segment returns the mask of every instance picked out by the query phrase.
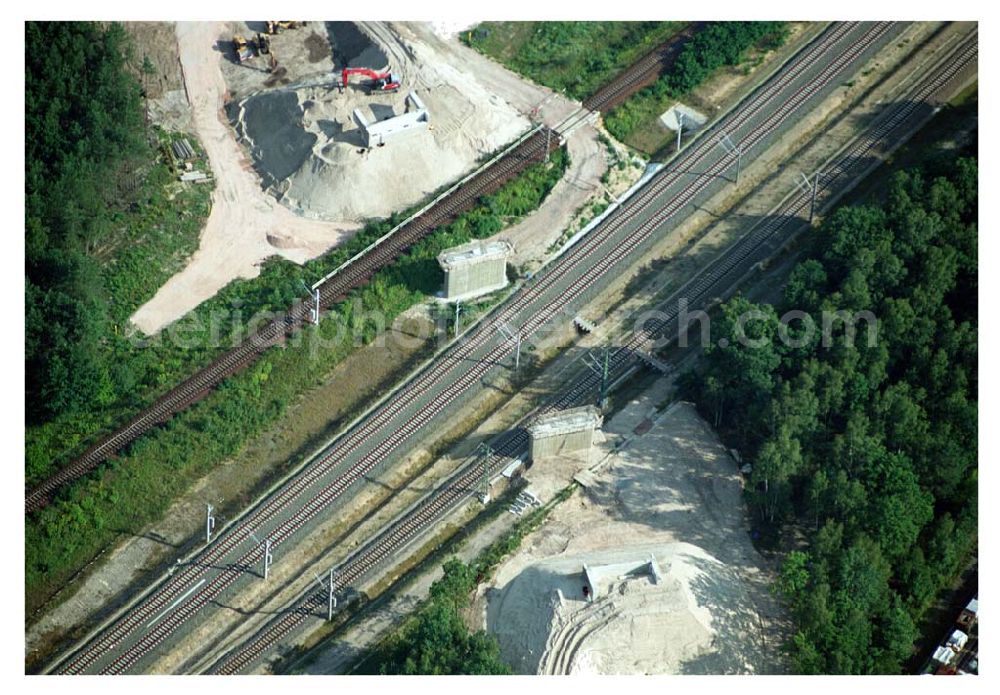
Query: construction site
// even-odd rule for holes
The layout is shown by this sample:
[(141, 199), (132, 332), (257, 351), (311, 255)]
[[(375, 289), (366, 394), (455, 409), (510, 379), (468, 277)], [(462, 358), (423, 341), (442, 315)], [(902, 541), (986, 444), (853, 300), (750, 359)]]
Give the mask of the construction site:
[[(278, 40), (271, 41), (269, 52), (246, 59), (241, 67), (254, 61), (268, 65), (273, 86), (232, 100), (226, 110), (264, 185), (283, 204), (305, 217), (349, 223), (388, 216), (421, 200), (426, 195), (464, 175), (480, 157), (507, 144), (530, 125), (518, 111), (486, 90), (479, 82), (441, 62), (416, 58), (411, 48), (400, 42), (390, 57), (351, 23), (341, 22), (319, 27), (308, 25), (285, 31), (309, 34), (307, 40), (337, 60), (325, 59), (314, 64), (327, 70), (317, 76), (283, 71)], [(276, 84), (273, 79), (279, 72), (282, 76)]]
[[(131, 314), (128, 332), (168, 338), (200, 306), (283, 259), (291, 269), (265, 295), (271, 311), (217, 354), (94, 441), (57, 473), (26, 493), (26, 515), (62, 503), (62, 488), (119, 466), (153, 434), (206, 430), (205, 402), (243, 374), (248, 403), (280, 413), (254, 427), (154, 520), (117, 537), (30, 616), (25, 632), (26, 663), (42, 673), (352, 673), (428, 603), (447, 554), (470, 564), (542, 509), (546, 515), (479, 576), (460, 615), (463, 629), (495, 639), (501, 661), (516, 674), (782, 674), (791, 670), (785, 647), (797, 629), (775, 586), (783, 558), (759, 545), (745, 495), (751, 471), (694, 404), (678, 398), (678, 375), (696, 365), (699, 350), (668, 352), (661, 339), (681, 323), (675, 298), (707, 311), (760, 276), (830, 209), (936, 113), (931, 110), (975, 82), (977, 29), (969, 23), (794, 22), (780, 42), (656, 111), (656, 129), (670, 131), (670, 145), (650, 156), (614, 138), (604, 124), (609, 114), (667, 72), (677, 49), (705, 24), (678, 25), (675, 36), (643, 52), (584, 100), (527, 78), (471, 46), (477, 30), (464, 23), (306, 21), (151, 23), (131, 29), (156, 37), (158, 78), (147, 111), (158, 125), (183, 134), (167, 152), (189, 165), (180, 182), (212, 181), (212, 203), (194, 254)], [(359, 298), (384, 300), (390, 322), (348, 348), (325, 342), (340, 320), (353, 328), (377, 314)], [(495, 195), (528, 171), (552, 179), (530, 203), (499, 213)], [(287, 373), (302, 379), (296, 392), (267, 391)], [(790, 182), (783, 169), (829, 173)], [(296, 298), (287, 308), (273, 309), (286, 292)]]
[[(151, 106), (167, 124), (192, 126), (208, 149), (218, 187), (228, 193), (217, 196), (199, 250), (187, 266), (133, 315), (133, 323), (145, 333), (155, 333), (213, 295), (233, 278), (255, 278), (263, 261), (274, 254), (301, 263), (343, 243), (365, 223), (397, 213), (454, 184), (539, 123), (558, 124), (579, 106), (546, 88), (518, 80), (480, 54), (434, 33), (434, 25), (389, 25), (361, 22), (235, 22), (227, 23), (178, 23), (177, 38), (185, 90), (167, 92)], [(550, 207), (549, 223), (573, 220), (585, 200), (601, 192), (600, 178), (607, 168), (594, 127), (581, 121), (572, 130), (580, 134), (568, 141), (572, 167)], [(537, 220), (512, 235), (526, 242), (519, 263), (541, 259), (561, 233), (559, 226)], [(178, 102), (185, 93), (198, 95), (187, 104)], [(223, 109), (228, 123), (219, 123), (219, 109)]]
[[(551, 450), (525, 474), (529, 490), (541, 500), (550, 499), (557, 481), (572, 477), (581, 489), (554, 510), (542, 530), (524, 539), (520, 550), (502, 564), (491, 584), (481, 587), (475, 603), (482, 626), (498, 638), (503, 656), (519, 674), (601, 673), (606, 674), (782, 673), (780, 650), (785, 621), (778, 601), (768, 590), (776, 568), (755, 550), (745, 529), (741, 500), (743, 486), (737, 463), (689, 403), (661, 407), (670, 394), (672, 378), (664, 377), (617, 412), (600, 430), (588, 430), (586, 445)], [(567, 414), (563, 429), (588, 413)]]

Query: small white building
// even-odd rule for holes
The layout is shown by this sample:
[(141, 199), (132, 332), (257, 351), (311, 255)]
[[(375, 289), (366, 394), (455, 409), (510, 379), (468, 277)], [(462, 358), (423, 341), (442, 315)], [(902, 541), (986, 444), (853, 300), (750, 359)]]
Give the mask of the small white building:
[(391, 140), (396, 139), (403, 135), (426, 130), (430, 121), (429, 113), (422, 101), (416, 93), (410, 92), (405, 99), (406, 111), (402, 114), (378, 121), (365, 118), (359, 109), (354, 109), (354, 116), (364, 133), (366, 146), (370, 148), (384, 145)]
[(954, 660), (956, 653), (947, 646), (939, 645), (936, 649), (932, 657), (934, 661), (944, 665), (949, 665)]

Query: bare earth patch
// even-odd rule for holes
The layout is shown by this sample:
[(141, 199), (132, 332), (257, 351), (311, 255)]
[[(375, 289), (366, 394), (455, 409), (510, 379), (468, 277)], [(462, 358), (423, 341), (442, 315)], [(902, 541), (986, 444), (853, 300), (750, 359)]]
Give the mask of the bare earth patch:
[[(526, 539), (521, 550), (502, 565), (490, 586), (481, 589), (486, 607), (486, 626), (500, 641), (503, 656), (519, 673), (770, 673), (782, 671), (779, 655), (781, 611), (768, 591), (775, 571), (753, 548), (746, 531), (740, 474), (720, 441), (689, 404), (675, 404), (661, 414), (655, 411), (655, 402), (665, 395), (670, 384), (664, 378), (605, 424), (606, 441), (597, 446), (602, 463), (589, 471), (587, 488), (556, 508), (542, 529)], [(610, 574), (593, 603), (583, 598), (581, 582), (584, 563), (594, 569), (619, 563), (646, 562), (654, 556), (661, 575), (655, 579), (646, 572)], [(639, 425), (651, 417), (654, 424), (641, 436)]]
[[(258, 275), (261, 260), (276, 254), (300, 263), (316, 256), (346, 239), (357, 230), (357, 225), (336, 224), (298, 217), (264, 193), (222, 115), (222, 108), (226, 88), (219, 65), (222, 56), (213, 48), (221, 31), (218, 24), (181, 22), (176, 26), (181, 62), (195, 129), (208, 155), (216, 181), (211, 213), (202, 234), (200, 246), (185, 269), (170, 279), (151, 300), (138, 309), (131, 319), (146, 334), (154, 333), (208, 299), (235, 278), (251, 278)], [(293, 240), (275, 247), (268, 239), (268, 235), (277, 240)]]

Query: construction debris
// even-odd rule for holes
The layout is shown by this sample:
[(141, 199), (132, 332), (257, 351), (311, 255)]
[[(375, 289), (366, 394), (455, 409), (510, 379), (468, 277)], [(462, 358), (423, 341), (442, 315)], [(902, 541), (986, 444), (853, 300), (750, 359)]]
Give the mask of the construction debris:
[(172, 150), (175, 157), (181, 161), (188, 161), (197, 158), (197, 154), (192, 147), (189, 141), (186, 138), (172, 142)]
[(540, 500), (528, 490), (523, 490), (517, 496), (510, 506), (508, 511), (518, 517), (532, 508), (537, 508), (541, 506)]
[(240, 63), (244, 63), (254, 57), (254, 53), (248, 41), (241, 35), (235, 35), (233, 39), (233, 45), (237, 58)]
[(257, 48), (260, 54), (265, 55), (270, 54), (270, 40), (266, 34), (257, 33), (256, 40)]
[[(320, 33), (303, 32), (272, 37), (270, 49), (287, 72), (279, 78), (262, 70), (243, 70), (231, 60), (221, 63), (229, 91), (238, 97), (226, 107), (228, 114), (265, 186), (292, 211), (314, 219), (349, 222), (388, 216), (466, 174), (481, 156), (508, 144), (531, 125), (514, 107), (485, 88), (473, 75), (460, 71), (436, 53), (416, 59), (407, 44), (383, 42), (397, 37), (383, 36), (378, 44), (352, 23), (328, 22)], [(327, 46), (327, 56), (314, 64), (306, 42), (311, 37)], [(239, 25), (233, 25), (234, 34), (247, 31)], [(349, 86), (342, 92), (346, 67)], [(303, 84), (298, 88), (285, 87), (288, 82)], [(359, 90), (349, 80), (359, 80)]]

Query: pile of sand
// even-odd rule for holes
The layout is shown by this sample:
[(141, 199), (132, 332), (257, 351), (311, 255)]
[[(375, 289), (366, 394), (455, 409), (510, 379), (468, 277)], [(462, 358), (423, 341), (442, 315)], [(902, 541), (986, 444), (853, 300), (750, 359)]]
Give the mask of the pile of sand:
[[(782, 611), (771, 590), (775, 575), (768, 562), (752, 547), (745, 524), (740, 473), (723, 445), (690, 404), (676, 403), (664, 410), (657, 408), (671, 393), (672, 376), (662, 378), (605, 422), (589, 460), (547, 460), (533, 465), (524, 473), (530, 488), (545, 502), (571, 477), (583, 487), (552, 511), (544, 525), (524, 539), (519, 550), (498, 567), (495, 579), (477, 593), (469, 624), (497, 635), (503, 655), (518, 673), (776, 673), (784, 670), (780, 648), (786, 627)], [(583, 564), (599, 591), (591, 604), (583, 597)], [(637, 568), (654, 556), (660, 580)]]
[[(389, 62), (393, 73), (401, 77), (402, 89), (395, 93), (368, 93), (364, 77), (352, 78), (348, 88), (340, 90), (338, 72), (322, 83), (253, 94), (230, 107), (230, 117), (265, 186), (292, 210), (316, 219), (357, 222), (371, 218), (381, 218), (413, 204), (439, 188), (460, 178), (476, 165), (478, 159), (508, 143), (531, 126), (516, 109), (481, 86), (473, 76), (435, 59), (415, 58), (409, 52), (396, 50)], [(411, 90), (421, 98), (430, 114), (430, 126), (368, 150), (355, 110), (371, 123), (402, 114), (407, 110), (406, 97)]]
[(370, 38), (360, 29), (356, 23), (348, 21), (332, 21), (326, 23), (329, 43), (333, 51), (335, 65), (341, 68), (345, 65), (351, 67), (364, 67), (375, 70), (383, 70), (389, 66), (388, 58), (384, 50), (372, 42)]
[[(735, 572), (700, 548), (685, 542), (561, 556), (535, 563), (508, 578), (498, 577), (499, 588), (490, 595), (487, 617), (488, 629), (498, 637), (503, 657), (520, 673), (562, 674), (575, 673), (624, 674), (732, 673), (746, 670), (725, 625), (733, 616), (744, 612), (745, 590)], [(654, 556), (661, 575), (637, 571), (611, 576), (598, 589), (597, 597), (590, 601), (583, 597), (583, 566), (596, 567), (635, 560), (644, 561)], [(727, 618), (718, 622), (716, 615)]]

